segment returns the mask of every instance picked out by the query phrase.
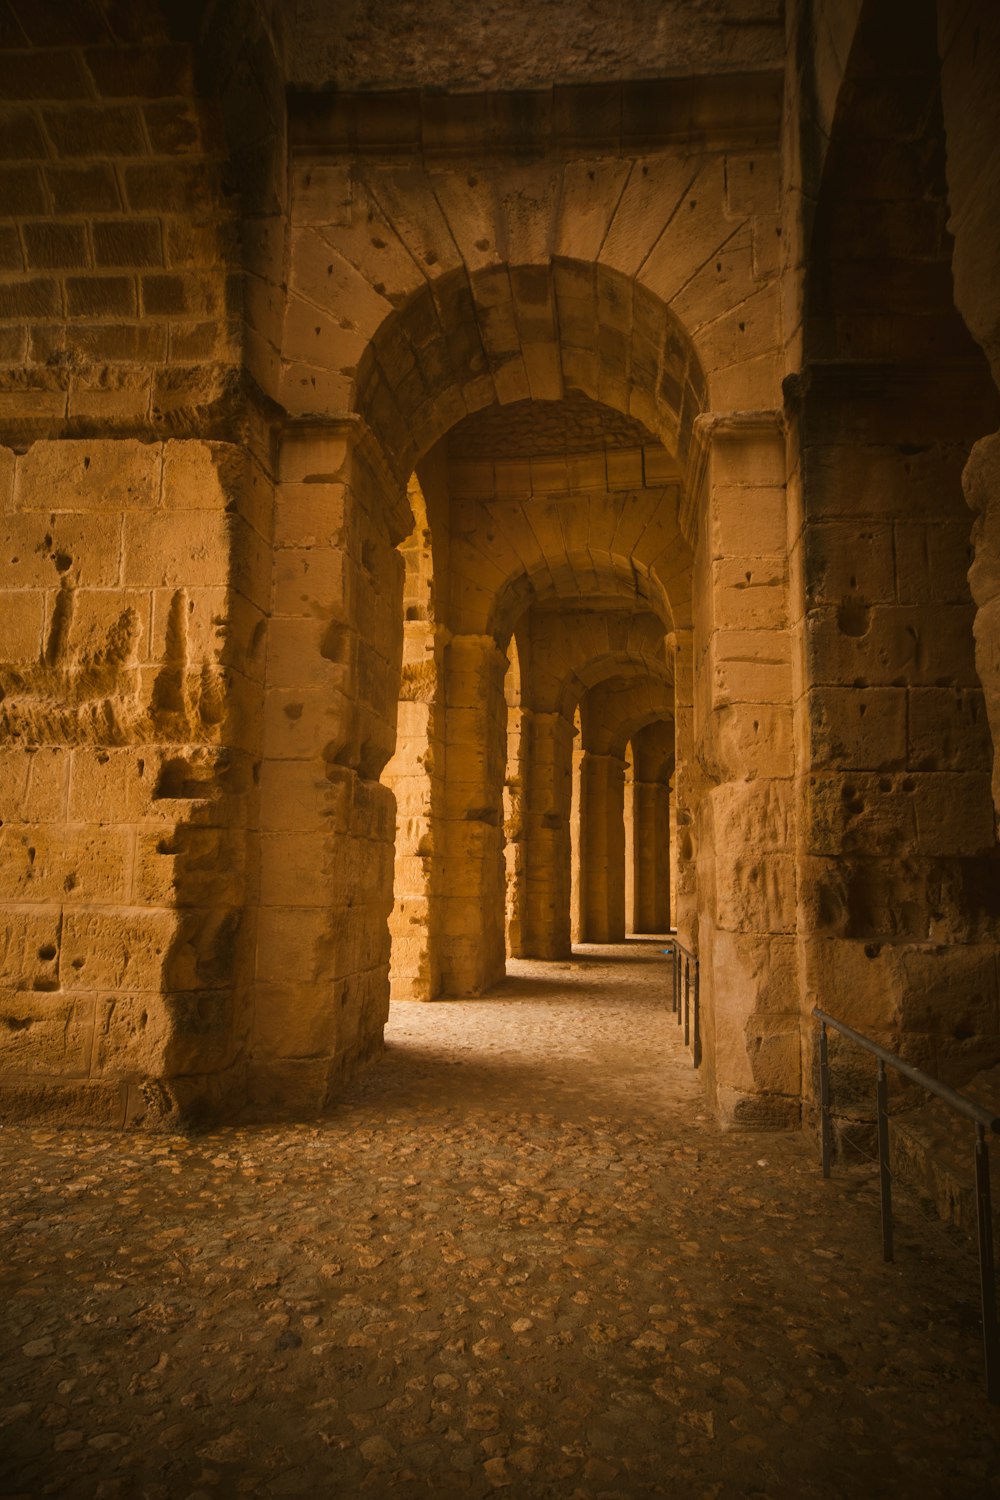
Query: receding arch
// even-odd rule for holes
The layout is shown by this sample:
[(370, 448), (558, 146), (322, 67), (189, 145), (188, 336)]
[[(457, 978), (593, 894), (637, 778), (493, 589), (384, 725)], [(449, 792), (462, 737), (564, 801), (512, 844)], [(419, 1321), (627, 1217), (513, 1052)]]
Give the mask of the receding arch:
[(402, 483), (428, 449), (462, 418), (490, 405), (530, 399), (559, 399), (574, 389), (640, 422), (675, 457), (688, 487), (695, 484), (701, 451), (694, 421), (707, 407), (707, 382), (693, 343), (677, 317), (664, 302), (621, 272), (602, 265), (555, 256), (545, 265), (456, 267), (411, 293), (378, 327), (357, 364), (351, 410), (364, 419)]

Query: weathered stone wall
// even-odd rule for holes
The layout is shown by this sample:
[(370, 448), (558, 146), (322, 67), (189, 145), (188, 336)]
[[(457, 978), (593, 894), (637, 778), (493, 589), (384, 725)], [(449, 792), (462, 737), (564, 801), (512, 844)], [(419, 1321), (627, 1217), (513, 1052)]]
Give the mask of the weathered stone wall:
[(782, 51), (781, 7), (776, 0), (756, 0), (738, 7), (715, 0), (634, 0), (627, 8), (609, 7), (598, 0), (555, 0), (541, 8), (521, 0), (484, 0), (464, 10), (433, 0), (379, 0), (339, 5), (333, 14), (321, 0), (298, 3), (295, 42), (290, 59), (291, 76), (304, 86), (394, 90), (443, 87), (460, 92), (487, 89), (536, 89), (575, 79), (587, 84), (614, 79), (658, 77), (667, 74), (750, 70), (780, 66)]
[[(1000, 16), (979, 6), (964, 6), (941, 0), (937, 8), (949, 210), (949, 229), (954, 237), (953, 266), (956, 304), (969, 330), (987, 357), (994, 383), (1000, 386), (1000, 294), (996, 273), (1000, 252), (1000, 106), (993, 82), (1000, 62)], [(994, 747), (1000, 739), (1000, 435), (994, 432), (980, 438), (970, 453), (964, 479), (965, 496), (976, 517), (973, 532), (974, 560), (968, 577), (977, 610), (975, 626), (977, 672), (983, 687)], [(993, 755), (993, 801), (1000, 816), (1000, 756)]]
[(192, 47), (173, 41), (153, 7), (23, 5), (6, 21), (2, 59), (2, 164), (0, 168), (0, 429), (10, 442), (61, 434), (107, 434), (110, 430), (231, 436), (240, 352), (241, 297), (236, 210), (223, 191), (225, 145), (218, 111), (195, 92)]
[[(997, 852), (990, 784), (992, 745), (973, 649), (973, 610), (968, 584), (970, 518), (962, 502), (960, 475), (973, 439), (996, 424), (996, 393), (953, 303), (934, 6), (916, 5), (904, 37), (891, 30), (880, 7), (865, 5), (845, 69), (846, 80), (833, 121), (814, 224), (805, 310), (805, 367), (789, 384), (793, 567), (796, 576), (801, 786), (799, 872), (800, 983), (806, 1008), (817, 1002), (955, 1084), (1000, 1055), (995, 977)], [(849, 1072), (837, 1091), (842, 1103), (854, 1104)]]
[(262, 672), (261, 634), (267, 599), (265, 536), (270, 514), (268, 478), (246, 452), (221, 443), (81, 440), (36, 443), (20, 456), (4, 449), (2, 464), (2, 702), (0, 708), (3, 801), (0, 864), (4, 917), (2, 1098), (5, 1111), (112, 1123), (188, 1119), (202, 1111), (239, 1105), (253, 924), (245, 910), (255, 881), (246, 838)]

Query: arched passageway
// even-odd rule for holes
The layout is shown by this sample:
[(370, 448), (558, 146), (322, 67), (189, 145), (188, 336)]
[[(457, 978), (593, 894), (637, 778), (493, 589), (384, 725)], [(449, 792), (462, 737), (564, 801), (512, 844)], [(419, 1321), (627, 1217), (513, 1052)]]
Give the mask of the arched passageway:
[[(618, 935), (628, 920), (668, 919), (701, 960), (706, 1085), (722, 1119), (747, 1125), (798, 1125), (811, 1101), (813, 1002), (843, 1007), (955, 1083), (997, 1059), (995, 544), (995, 296), (989, 281), (996, 165), (960, 106), (967, 77), (986, 121), (995, 33), (952, 0), (919, 0), (904, 36), (876, 3), (787, 5), (788, 47), (705, 72), (712, 49), (672, 55), (667, 77), (464, 91), (348, 89), (319, 80), (300, 35), (324, 25), (301, 7), (276, 31), (249, 0), (211, 8), (145, 5), (136, 16), (92, 2), (0, 28), (11, 77), (32, 97), (14, 106), (0, 297), (5, 636), (0, 721), (13, 790), (1, 839), (9, 933), (3, 1040), (10, 1108), (129, 1123), (221, 1112), (319, 1111), (379, 1048), (390, 995), (480, 994), (503, 973), (505, 950), (563, 960), (575, 931)], [(655, 720), (624, 709), (626, 696), (663, 689)], [(663, 839), (671, 824), (667, 879), (641, 876)], [(651, 748), (654, 726), (672, 724), (673, 753)]]
[[(778, 608), (766, 629), (713, 630), (712, 614), (731, 586), (718, 562), (731, 553), (753, 582), (759, 543), (748, 544), (730, 518), (751, 493), (772, 506), (782, 479), (780, 437), (774, 416), (706, 417), (714, 360), (719, 390), (733, 386), (734, 357), (759, 362), (768, 346), (767, 297), (741, 297), (742, 319), (694, 311), (695, 288), (681, 275), (674, 310), (655, 253), (643, 258), (643, 274), (625, 270), (614, 233), (591, 263), (560, 250), (560, 237), (533, 246), (525, 263), (476, 252), (463, 260), (447, 213), (415, 213), (430, 184), (363, 170), (349, 228), (321, 220), (303, 224), (291, 268), (291, 293), (321, 307), (351, 278), (377, 278), (383, 290), (358, 301), (352, 341), (368, 343), (341, 378), (317, 373), (318, 354), (333, 367), (341, 340), (324, 320), (300, 378), (308, 402), (337, 390), (362, 423), (344, 427), (337, 483), (361, 517), (392, 515), (390, 498), (414, 470), (426, 500), (441, 650), (435, 688), (440, 714), (432, 759), (440, 779), (425, 851), (440, 878), (425, 939), (435, 948), (422, 996), (480, 994), (502, 977), (507, 940), (504, 784), (509, 753), (504, 682), (512, 638), (519, 658), (520, 874), (510, 903), (517, 912), (512, 951), (555, 958), (568, 954), (573, 922), (573, 713), (581, 708), (581, 936), (624, 935), (624, 738), (598, 749), (598, 719), (612, 708), (608, 680), (624, 671), (664, 687), (658, 714), (674, 724), (675, 840), (672, 917), (691, 942), (705, 942), (719, 915), (712, 899), (699, 908), (698, 888), (711, 889), (716, 840), (709, 837), (696, 875), (696, 820), (709, 816), (703, 794), (723, 784), (741, 832), (726, 841), (731, 855), (778, 868), (786, 856), (789, 811), (777, 845), (758, 847), (754, 802), (766, 786), (785, 799), (784, 732), (768, 732), (791, 707), (786, 612)], [(710, 279), (713, 297), (736, 295), (729, 199), (678, 202), (703, 250), (724, 240), (729, 247)], [(766, 933), (784, 916), (731, 903), (723, 918), (738, 949), (756, 926)], [(726, 1045), (730, 1089), (753, 1094), (756, 1044), (740, 1058)], [(441, 230), (451, 248), (417, 257), (424, 269), (415, 280), (406, 236)], [(787, 1017), (771, 1008), (760, 1026), (798, 1036), (797, 1006)], [(753, 986), (742, 988), (733, 1025), (742, 1033), (755, 1004)], [(390, 195), (400, 214), (389, 239), (383, 234)], [(770, 273), (747, 262), (748, 274), (763, 294)], [(287, 394), (299, 359), (294, 342), (288, 349)], [(705, 994), (713, 993), (712, 952), (706, 951)], [(779, 593), (784, 581), (770, 569), (765, 588)], [(356, 234), (363, 201), (368, 241)], [(696, 675), (709, 695), (695, 701)], [(797, 1043), (785, 1055), (797, 1070)], [(718, 343), (727, 327), (736, 345)]]
[[(795, 1484), (824, 1500), (872, 1488), (982, 1495), (993, 1475), (980, 1430), (974, 1332), (951, 1260), (928, 1251), (901, 1301), (897, 1271), (853, 1253), (874, 1230), (861, 1177), (821, 1184), (805, 1132), (756, 1143), (728, 1127), (812, 1124), (817, 1001), (957, 1086), (998, 1087), (1000, 714), (1000, 91), (1000, 8), (971, 0), (638, 0), (631, 6), (508, 0), (485, 7), (288, 0), (3, 0), (0, 20), (0, 1147), (11, 1218), (0, 1488), (17, 1495), (384, 1492), (775, 1493)], [(704, 1068), (694, 1076), (667, 1008), (663, 932), (672, 928), (700, 962)], [(871, 1109), (857, 1069), (834, 1049), (834, 1089), (846, 1136)], [(126, 1141), (48, 1128), (78, 1123), (162, 1131)]]

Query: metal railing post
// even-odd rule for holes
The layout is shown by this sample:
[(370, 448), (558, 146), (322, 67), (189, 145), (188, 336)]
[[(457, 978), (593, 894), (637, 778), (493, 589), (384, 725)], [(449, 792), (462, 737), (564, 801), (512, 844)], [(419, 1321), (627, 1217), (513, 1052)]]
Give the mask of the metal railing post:
[(695, 958), (694, 971), (693, 1034), (693, 1067), (700, 1067), (701, 1059), (700, 1000), (700, 961)]
[(691, 991), (691, 969), (690, 958), (685, 958), (684, 992), (684, 1046), (690, 1046), (690, 1013)]
[(825, 1023), (820, 1022), (820, 1101), (821, 1123), (821, 1155), (823, 1178), (830, 1178), (832, 1145), (830, 1098), (830, 1077), (828, 1035)]
[(879, 1057), (877, 1067), (877, 1085), (876, 1092), (877, 1114), (878, 1152), (880, 1183), (883, 1259), (887, 1262), (893, 1262), (892, 1189), (889, 1154), (888, 1088), (884, 1061)]
[(998, 1332), (994, 1256), (993, 1247), (991, 1194), (989, 1171), (989, 1155), (984, 1126), (979, 1122), (976, 1128), (975, 1161), (976, 1207), (984, 1354), (987, 1396), (991, 1402), (1000, 1404), (1000, 1336)]

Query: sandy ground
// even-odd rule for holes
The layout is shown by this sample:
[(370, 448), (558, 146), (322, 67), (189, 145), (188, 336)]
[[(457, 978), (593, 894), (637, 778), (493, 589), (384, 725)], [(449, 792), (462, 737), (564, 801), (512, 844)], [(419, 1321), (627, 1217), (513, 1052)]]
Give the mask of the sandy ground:
[(488, 1000), (394, 1007), (385, 1054), (323, 1122), (169, 1137), (7, 1128), (0, 1132), (3, 1255), (0, 1267), (0, 1495), (212, 1500), (230, 1496), (491, 1495), (607, 1500), (623, 1497), (981, 1497), (1000, 1493), (1000, 1414), (982, 1396), (976, 1274), (968, 1245), (902, 1201), (894, 1266), (881, 1263), (875, 1183), (864, 1166), (822, 1181), (811, 1136), (724, 1134), (714, 1125), (667, 1005), (669, 967), (655, 942), (614, 948), (585, 947), (567, 964), (511, 963), (511, 978)]

